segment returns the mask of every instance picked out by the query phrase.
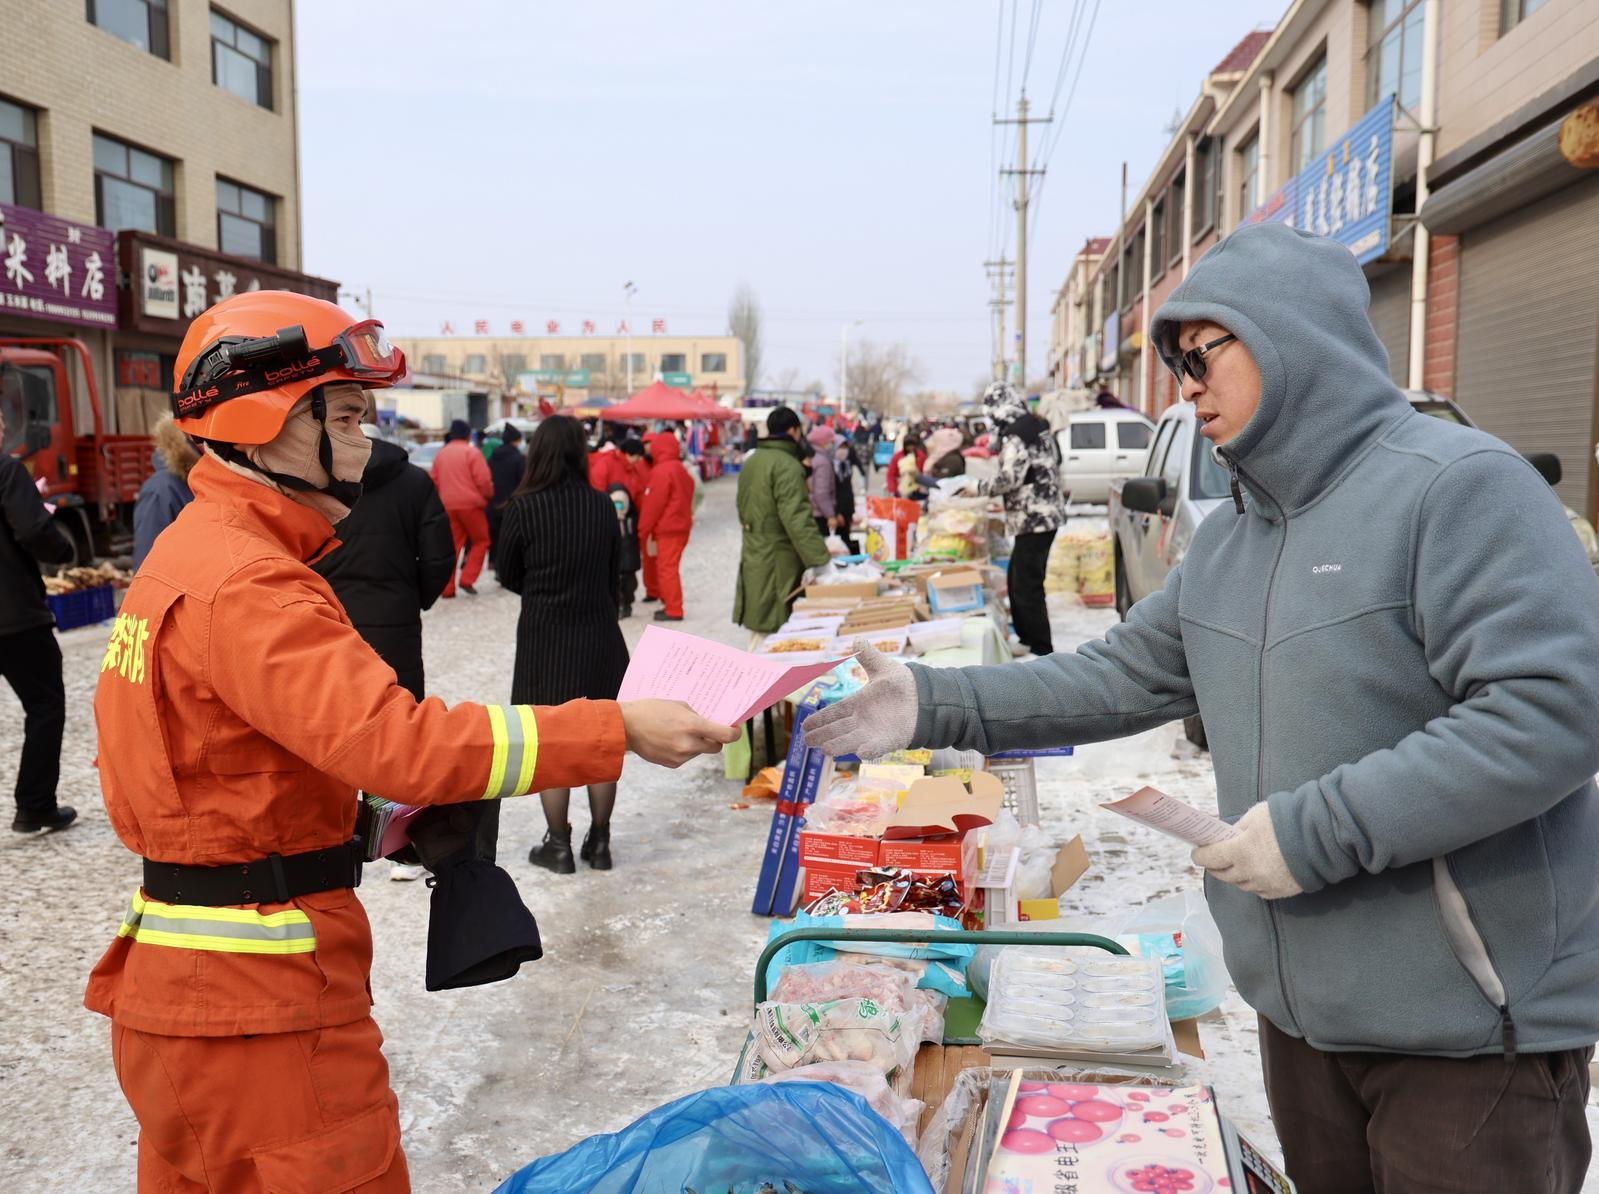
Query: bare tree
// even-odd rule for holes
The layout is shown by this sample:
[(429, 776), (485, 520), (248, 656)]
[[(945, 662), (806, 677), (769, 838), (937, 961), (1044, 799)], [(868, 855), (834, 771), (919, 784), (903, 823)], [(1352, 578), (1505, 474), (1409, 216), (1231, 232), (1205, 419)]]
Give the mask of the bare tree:
[(918, 383), (923, 375), (922, 367), (902, 342), (885, 345), (864, 341), (850, 348), (848, 364), (848, 395), (851, 403), (879, 414), (893, 413), (900, 404), (907, 390)]
[(762, 314), (758, 300), (749, 282), (740, 282), (730, 303), (728, 317), (730, 332), (741, 341), (744, 371), (744, 391), (746, 395), (759, 384), (762, 361)]
[(791, 365), (785, 368), (773, 378), (772, 389), (780, 392), (797, 391), (803, 389), (802, 374), (799, 368)]

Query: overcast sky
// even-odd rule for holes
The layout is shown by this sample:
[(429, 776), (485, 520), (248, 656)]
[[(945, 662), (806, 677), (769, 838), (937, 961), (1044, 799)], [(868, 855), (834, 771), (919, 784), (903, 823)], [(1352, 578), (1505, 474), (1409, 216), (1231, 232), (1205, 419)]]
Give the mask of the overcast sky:
[[(851, 340), (903, 341), (924, 367), (926, 385), (967, 392), (990, 367), (992, 326), (983, 261), (1001, 248), (998, 230), (1016, 223), (990, 168), (996, 155), (1014, 165), (1013, 131), (991, 126), (994, 105), (1012, 110), (1024, 76), (1035, 114), (1054, 106), (1059, 134), (1042, 186), (1030, 250), (1029, 374), (1044, 367), (1050, 302), (1083, 239), (1115, 228), (1123, 158), (1135, 194), (1168, 139), (1163, 126), (1191, 104), (1205, 75), (1249, 29), (1273, 24), (1287, 0), (1236, 0), (1208, 7), (1168, 0), (1040, 0), (1029, 71), (1030, 0), (793, 0), (789, 2), (548, 0), (393, 0), (381, 5), (322, 0), (297, 4), (305, 270), (374, 292), (376, 312), (398, 334), (470, 333), (479, 318), (503, 336), (514, 318), (539, 333), (550, 319), (576, 334), (585, 318), (612, 332), (623, 315), (623, 283), (634, 281), (633, 332), (661, 317), (672, 334), (725, 332), (728, 300), (740, 280), (750, 281), (765, 308), (765, 384), (791, 366), (833, 385), (842, 324), (863, 320)], [(1086, 58), (1058, 71), (1075, 10), (1079, 46), (1098, 7)], [(1000, 13), (1007, 29), (994, 68)], [(1052, 126), (1031, 128), (1033, 148)]]

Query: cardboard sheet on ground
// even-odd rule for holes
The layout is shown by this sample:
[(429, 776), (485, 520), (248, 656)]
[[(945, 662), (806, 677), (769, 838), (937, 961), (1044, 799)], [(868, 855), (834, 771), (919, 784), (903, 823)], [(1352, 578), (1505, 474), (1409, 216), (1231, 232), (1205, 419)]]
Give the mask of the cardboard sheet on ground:
[(651, 625), (646, 627), (629, 663), (617, 700), (657, 699), (682, 700), (707, 720), (730, 725), (745, 721), (845, 661), (847, 656), (797, 664), (778, 656), (757, 656), (728, 645)]
[(1236, 835), (1235, 828), (1211, 814), (1193, 807), (1156, 789), (1146, 786), (1126, 797), (1100, 806), (1170, 836), (1196, 846), (1209, 845)]

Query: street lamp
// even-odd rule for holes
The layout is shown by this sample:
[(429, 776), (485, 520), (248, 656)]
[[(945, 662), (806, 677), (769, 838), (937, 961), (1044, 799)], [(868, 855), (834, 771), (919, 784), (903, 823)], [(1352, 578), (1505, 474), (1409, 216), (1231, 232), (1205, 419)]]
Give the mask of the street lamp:
[(857, 319), (850, 323), (844, 324), (841, 328), (841, 368), (839, 409), (841, 414), (847, 413), (848, 391), (847, 365), (848, 355), (848, 334), (851, 327), (861, 326), (865, 320)]
[(623, 397), (630, 397), (633, 390), (631, 340), (631, 300), (637, 289), (631, 280), (624, 284), (624, 297), (625, 311), (624, 318), (625, 340), (625, 361), (626, 393)]

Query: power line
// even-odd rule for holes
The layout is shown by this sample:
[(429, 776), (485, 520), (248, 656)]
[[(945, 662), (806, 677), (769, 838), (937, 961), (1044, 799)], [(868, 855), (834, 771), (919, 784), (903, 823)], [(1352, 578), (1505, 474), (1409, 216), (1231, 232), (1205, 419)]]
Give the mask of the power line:
[(1025, 93), (1030, 77), (1030, 71), (1040, 20), (1040, 14), (1041, 0), (1034, 0), (1031, 14), (1021, 89)]
[(1067, 35), (1064, 40), (1061, 58), (1057, 68), (1057, 73), (1049, 104), (1049, 111), (1053, 116), (1068, 69), (1069, 58), (1081, 26), (1081, 10), (1084, 0), (1074, 0), (1072, 12), (1068, 25)]
[(1052, 136), (1045, 135), (1048, 147), (1039, 160), (1037, 193), (1031, 219), (1036, 223), (1040, 209), (1046, 170), (1064, 134), (1065, 126), (1089, 50), (1101, 0), (1094, 0), (1094, 4), (1078, 56), (1072, 82)]

